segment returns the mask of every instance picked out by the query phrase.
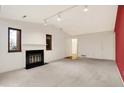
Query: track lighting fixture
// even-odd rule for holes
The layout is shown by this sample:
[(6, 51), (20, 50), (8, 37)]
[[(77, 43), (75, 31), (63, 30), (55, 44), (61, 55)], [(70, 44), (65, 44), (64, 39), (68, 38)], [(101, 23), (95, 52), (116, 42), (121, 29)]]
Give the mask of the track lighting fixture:
[(61, 21), (61, 17), (59, 13), (57, 16), (57, 21)]
[[(47, 21), (53, 17), (57, 16), (57, 19), (56, 19), (58, 22), (62, 20), (61, 17), (60, 13), (61, 14), (65, 12), (74, 8), (78, 7), (78, 5), (73, 5), (75, 6), (72, 6), (61, 11), (56, 14), (53, 15), (46, 18), (45, 17), (44, 23), (45, 27), (48, 23)], [(86, 12), (88, 11), (88, 5), (84, 5), (84, 10), (83, 8), (84, 12)]]
[[(59, 14), (63, 14), (63, 13), (72, 9), (78, 7), (78, 5), (73, 5), (75, 6), (72, 6), (61, 11), (55, 14), (48, 17), (43, 20), (43, 24), (46, 26), (48, 24), (48, 20), (54, 17), (58, 17), (56, 19), (58, 22), (62, 20), (61, 15)], [(85, 8), (83, 8), (84, 12), (87, 12), (88, 10), (88, 5), (84, 5), (83, 7)], [(28, 16), (24, 15), (23, 18), (26, 18)]]
[(59, 14), (63, 14), (62, 13), (72, 9), (76, 7), (78, 7), (78, 5), (74, 5), (74, 6), (69, 7), (57, 13), (46, 18), (44, 19), (46, 20), (43, 20), (44, 25), (47, 25), (48, 22), (47, 21), (53, 17), (56, 17), (57, 15), (57, 19), (55, 20), (60, 21), (61, 21), (61, 15)]
[(84, 12), (87, 12), (88, 10), (88, 5), (85, 5), (84, 8)]

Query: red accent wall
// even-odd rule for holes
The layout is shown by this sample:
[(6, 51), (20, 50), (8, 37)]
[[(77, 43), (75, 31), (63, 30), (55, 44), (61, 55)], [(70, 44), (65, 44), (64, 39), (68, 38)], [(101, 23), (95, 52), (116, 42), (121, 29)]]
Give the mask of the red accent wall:
[(116, 61), (120, 72), (123, 80), (124, 82), (124, 5), (119, 5), (118, 8), (116, 22), (115, 26), (115, 30), (116, 44)]

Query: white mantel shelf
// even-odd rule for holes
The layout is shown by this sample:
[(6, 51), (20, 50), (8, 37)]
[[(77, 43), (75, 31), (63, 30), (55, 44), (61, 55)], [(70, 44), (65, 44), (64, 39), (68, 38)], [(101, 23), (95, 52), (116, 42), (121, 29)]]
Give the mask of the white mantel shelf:
[(46, 44), (36, 44), (32, 43), (34, 44), (28, 43), (30, 44), (26, 43), (28, 44), (22, 44), (25, 46), (46, 46)]

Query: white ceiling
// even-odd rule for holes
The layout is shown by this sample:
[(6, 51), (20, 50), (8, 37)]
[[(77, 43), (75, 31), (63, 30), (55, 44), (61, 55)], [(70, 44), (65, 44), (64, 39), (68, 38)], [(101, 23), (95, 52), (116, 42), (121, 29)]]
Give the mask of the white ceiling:
[[(53, 24), (60, 28), (64, 29), (62, 30), (64, 31), (71, 35), (76, 35), (90, 33), (106, 31), (113, 31), (116, 17), (117, 6), (107, 5), (99, 5), (101, 6), (95, 5), (89, 5), (88, 7), (89, 11), (87, 12), (83, 12), (84, 6), (79, 6), (67, 11), (63, 12), (61, 15), (62, 19), (60, 22), (56, 21), (56, 16), (49, 19), (49, 24)], [(57, 13), (69, 7), (72, 7), (69, 5), (32, 5), (34, 6), (30, 5), (3, 5), (5, 6), (1, 6), (0, 17), (2, 17), (12, 19), (25, 21), (38, 23), (42, 23), (44, 19)], [(23, 15), (27, 15), (27, 18), (23, 19), (22, 17)]]

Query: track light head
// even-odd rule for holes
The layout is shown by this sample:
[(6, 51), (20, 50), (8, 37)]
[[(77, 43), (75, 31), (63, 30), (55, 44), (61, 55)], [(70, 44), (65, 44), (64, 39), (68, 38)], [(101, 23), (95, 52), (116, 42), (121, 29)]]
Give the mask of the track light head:
[(84, 8), (84, 12), (87, 12), (88, 10), (88, 5), (85, 5)]
[(59, 15), (57, 15), (57, 21), (61, 21), (61, 16)]

